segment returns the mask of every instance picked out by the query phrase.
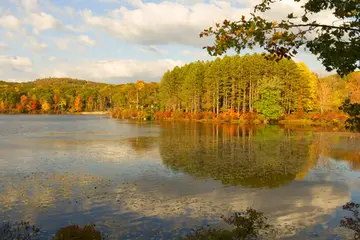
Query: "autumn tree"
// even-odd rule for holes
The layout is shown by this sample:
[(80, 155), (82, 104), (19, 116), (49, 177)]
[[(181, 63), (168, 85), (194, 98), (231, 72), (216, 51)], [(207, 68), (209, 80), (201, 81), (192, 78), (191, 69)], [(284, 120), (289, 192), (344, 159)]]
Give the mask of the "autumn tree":
[(93, 97), (91, 96), (90, 95), (87, 99), (87, 111), (91, 111), (89, 112), (93, 111)]
[(322, 114), (330, 108), (331, 104), (331, 89), (327, 83), (323, 81), (322, 81), (318, 83), (317, 93), (318, 91), (318, 98), (320, 109), (321, 114)]
[(0, 104), (0, 112), (6, 112), (4, 111), (8, 108), (7, 107), (5, 103), (5, 101), (1, 101)]
[[(216, 24), (215, 28), (211, 27), (203, 31), (199, 36), (214, 36), (216, 40), (214, 45), (205, 47), (212, 56), (221, 55), (231, 48), (238, 52), (244, 49), (258, 47), (263, 48), (270, 53), (282, 58), (290, 58), (297, 54), (299, 48), (304, 47), (317, 56), (322, 62), (328, 71), (335, 70), (342, 76), (352, 72), (360, 66), (360, 7), (357, 0), (308, 0), (303, 2), (302, 8), (304, 12), (298, 16), (289, 11), (287, 18), (280, 21), (271, 21), (261, 17), (259, 13), (263, 13), (271, 10), (271, 5), (279, 0), (262, 0), (261, 4), (255, 6), (254, 11), (248, 21), (244, 15), (239, 21), (232, 21), (224, 20), (222, 24)], [(333, 16), (337, 19), (336, 24), (324, 24), (311, 19), (312, 16), (324, 11), (332, 11)], [(294, 0), (296, 3), (300, 0)], [(310, 35), (315, 37), (310, 38)]]
[(81, 112), (83, 108), (83, 104), (81, 98), (81, 96), (77, 95), (79, 96), (76, 96), (74, 104), (74, 107), (75, 111), (80, 112)]
[(136, 91), (137, 89), (136, 94), (137, 99), (136, 102), (136, 109), (139, 109), (139, 95), (142, 90), (143, 89), (145, 85), (143, 81), (142, 80), (138, 80), (136, 83)]
[(26, 108), (26, 106), (28, 102), (28, 97), (26, 95), (22, 95), (20, 98), (20, 106), (21, 110), (19, 111), (23, 112)]
[[(358, 0), (307, 0), (302, 2), (303, 13), (299, 15), (289, 12), (286, 19), (275, 21), (268, 20), (259, 15), (270, 10), (273, 4), (279, 0), (263, 0), (260, 4), (256, 5), (249, 19), (244, 16), (238, 21), (232, 21), (224, 20), (222, 24), (217, 23), (215, 27), (211, 27), (200, 33), (200, 37), (215, 37), (215, 43), (211, 46), (205, 46), (209, 54), (213, 56), (223, 55), (228, 49), (233, 49), (239, 54), (241, 50), (259, 47), (265, 49), (270, 55), (264, 54), (267, 59), (274, 59), (278, 60), (284, 58), (289, 59), (297, 54), (299, 49), (305, 48), (318, 57), (328, 71), (336, 70), (338, 74), (342, 77), (352, 72), (360, 67), (360, 5)], [(321, 23), (311, 18), (315, 15), (326, 11), (332, 11), (332, 16), (337, 20), (331, 23)], [(360, 116), (360, 110), (356, 113)], [(294, 0), (294, 2), (301, 2), (298, 0)], [(353, 109), (357, 109), (355, 105)]]
[(44, 100), (41, 105), (42, 110), (46, 113), (47, 112), (51, 109), (51, 105), (45, 100)]

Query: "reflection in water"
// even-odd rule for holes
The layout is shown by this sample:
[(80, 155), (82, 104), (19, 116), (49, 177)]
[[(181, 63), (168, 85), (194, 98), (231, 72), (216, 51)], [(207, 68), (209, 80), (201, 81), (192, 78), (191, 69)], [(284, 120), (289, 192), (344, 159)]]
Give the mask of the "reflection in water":
[[(307, 239), (311, 232), (323, 236), (336, 236), (340, 239), (349, 239), (347, 234), (339, 230), (339, 223), (344, 214), (342, 204), (349, 201), (360, 202), (360, 191), (358, 165), (360, 146), (360, 138), (355, 134), (315, 132), (308, 130), (292, 130), (269, 126), (261, 128), (247, 128), (235, 125), (221, 125), (186, 123), (170, 123), (142, 125), (130, 124), (107, 119), (79, 118), (74, 126), (74, 117), (58, 116), (49, 116), (46, 121), (16, 121), (23, 116), (12, 116), (15, 120), (8, 124), (6, 129), (0, 128), (0, 222), (26, 219), (43, 230), (44, 239), (51, 239), (60, 227), (77, 224), (82, 227), (89, 223), (95, 223), (102, 236), (111, 239), (172, 239), (189, 234), (192, 228), (206, 225), (221, 226), (220, 215), (238, 211), (251, 207), (265, 213), (271, 222), (278, 228), (280, 237), (286, 239)], [(27, 118), (41, 118), (41, 116), (27, 116)]]
[(316, 162), (316, 156), (312, 155), (311, 142), (311, 133), (294, 134), (290, 131), (280, 130), (276, 127), (271, 127), (256, 129), (243, 126), (225, 125), (199, 125), (195, 127), (190, 125), (175, 124), (168, 131), (161, 133), (165, 136), (160, 137), (160, 151), (164, 163), (176, 171), (182, 171), (198, 177), (205, 178), (209, 177), (217, 180), (221, 180), (223, 184), (240, 185), (250, 187), (260, 187), (275, 188), (289, 183), (296, 178), (301, 179), (306, 173)]
[[(228, 226), (224, 228), (214, 227), (208, 226), (197, 229), (193, 229), (192, 233), (181, 239), (185, 240), (203, 240), (216, 239), (231, 240), (254, 239), (275, 239), (277, 232), (277, 226), (270, 225), (268, 220), (263, 213), (249, 207), (246, 211), (232, 213), (229, 217), (221, 216), (223, 220)], [(82, 228), (78, 225), (72, 225), (59, 229), (52, 240), (105, 240), (99, 230), (96, 230), (95, 224), (88, 224)], [(34, 237), (41, 235), (40, 230), (34, 226), (36, 225), (30, 226), (29, 222), (14, 223), (16, 224), (6, 223), (0, 224), (0, 239), (5, 240), (30, 240)], [(340, 221), (340, 226), (350, 230), (354, 233), (353, 238), (354, 240), (358, 240), (360, 237), (360, 224), (359, 209), (360, 205), (352, 202), (350, 202), (343, 206), (343, 209), (348, 211), (350, 213)], [(315, 234), (316, 237), (322, 237), (317, 234)]]
[(105, 239), (101, 237), (101, 233), (95, 229), (95, 225), (91, 224), (93, 225), (87, 225), (83, 228), (79, 227), (78, 225), (74, 225), (62, 228), (56, 233), (54, 240), (101, 240)]

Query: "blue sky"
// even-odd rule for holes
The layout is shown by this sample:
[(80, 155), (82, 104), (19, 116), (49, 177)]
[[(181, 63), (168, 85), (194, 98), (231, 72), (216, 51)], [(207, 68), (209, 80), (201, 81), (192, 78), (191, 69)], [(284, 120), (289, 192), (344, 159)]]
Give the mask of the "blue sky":
[[(159, 81), (163, 73), (177, 65), (181, 65), (191, 61), (212, 59), (201, 47), (209, 44), (210, 39), (200, 39), (198, 34), (204, 29), (224, 19), (237, 19), (243, 15), (247, 15), (258, 1), (244, 0), (221, 1), (217, 0), (173, 0), (169, 1), (131, 0), (3, 0), (0, 9), (0, 79), (12, 81), (27, 81), (45, 77), (73, 77), (90, 80), (116, 83), (131, 82), (141, 79), (148, 81)], [(269, 14), (268, 18), (281, 17), (291, 10), (298, 11), (298, 6), (291, 0), (284, 0)], [(325, 71), (321, 64), (310, 54), (302, 52), (296, 57), (296, 61), (304, 61), (313, 71), (323, 75)], [(331, 21), (327, 16), (316, 16), (323, 21)]]

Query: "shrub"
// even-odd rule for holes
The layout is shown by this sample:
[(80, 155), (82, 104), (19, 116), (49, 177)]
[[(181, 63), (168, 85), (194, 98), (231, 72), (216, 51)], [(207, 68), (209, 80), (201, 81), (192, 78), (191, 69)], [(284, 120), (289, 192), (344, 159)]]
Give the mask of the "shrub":
[(258, 119), (254, 119), (253, 122), (253, 124), (257, 125), (262, 123), (263, 122)]
[(176, 111), (172, 113), (172, 118), (175, 119), (184, 119), (184, 112), (180, 110), (176, 110)]

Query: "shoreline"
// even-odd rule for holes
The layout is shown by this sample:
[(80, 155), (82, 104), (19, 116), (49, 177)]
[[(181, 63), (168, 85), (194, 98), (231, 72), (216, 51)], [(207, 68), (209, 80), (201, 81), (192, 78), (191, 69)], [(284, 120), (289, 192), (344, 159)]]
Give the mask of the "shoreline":
[(102, 112), (98, 111), (100, 112), (76, 112), (72, 113), (68, 112), (56, 113), (1, 113), (0, 111), (0, 115), (111, 115), (111, 112)]
[(74, 115), (107, 115), (111, 113), (109, 112), (104, 112), (98, 111), (100, 112), (84, 112), (74, 113)]

